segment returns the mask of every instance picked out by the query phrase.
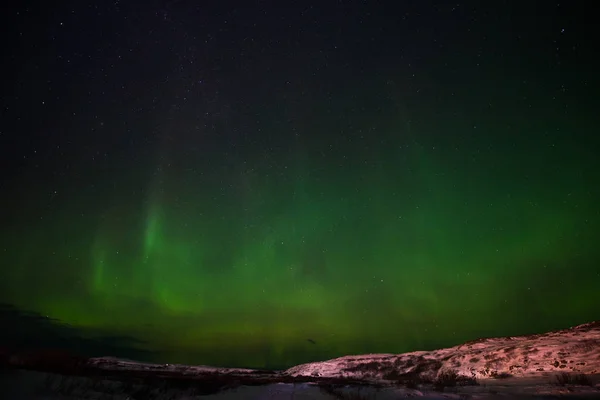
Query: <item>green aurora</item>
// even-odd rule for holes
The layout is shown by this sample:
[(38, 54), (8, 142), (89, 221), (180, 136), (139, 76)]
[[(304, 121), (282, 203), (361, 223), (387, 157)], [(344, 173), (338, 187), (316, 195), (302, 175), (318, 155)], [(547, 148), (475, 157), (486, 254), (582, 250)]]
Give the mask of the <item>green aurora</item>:
[[(486, 153), (464, 158), (465, 151), (411, 142), (405, 145), (383, 146), (357, 165), (320, 166), (299, 152), (288, 173), (277, 175), (242, 164), (226, 178), (225, 190), (205, 185), (194, 186), (167, 164), (158, 166), (140, 203), (129, 205), (128, 191), (116, 190), (93, 226), (78, 226), (59, 248), (45, 246), (43, 238), (53, 235), (54, 229), (40, 221), (33, 237), (3, 254), (15, 267), (3, 270), (3, 279), (13, 283), (7, 293), (9, 301), (72, 325), (131, 335), (144, 341), (148, 348), (162, 351), (165, 361), (198, 362), (222, 365), (278, 366), (354, 352), (398, 352), (455, 344), (462, 340), (492, 334), (516, 334), (563, 326), (593, 317), (599, 300), (596, 234), (599, 221), (597, 207), (584, 183), (586, 173), (579, 157), (551, 169), (543, 167), (569, 151), (565, 146), (537, 150), (535, 159), (498, 158)], [(30, 276), (38, 263), (72, 264), (67, 276), (32, 285)], [(73, 245), (82, 231), (91, 238)], [(75, 225), (64, 222), (59, 232)], [(32, 296), (26, 288), (42, 291)]]
[[(238, 14), (228, 7), (193, 11), (192, 2), (173, 2), (165, 12), (107, 2), (105, 13), (91, 13), (82, 1), (77, 14), (67, 10), (37, 13), (49, 21), (31, 19), (24, 10), (18, 18), (33, 29), (22, 37), (20, 26), (11, 31), (20, 47), (10, 59), (16, 72), (3, 106), (2, 146), (2, 193), (0, 211), (0, 301), (75, 328), (87, 335), (137, 338), (152, 361), (276, 368), (343, 355), (372, 352), (394, 353), (451, 346), (484, 336), (516, 335), (562, 328), (600, 318), (600, 170), (598, 158), (596, 67), (585, 59), (588, 43), (569, 35), (582, 25), (555, 26), (538, 15), (538, 7), (519, 13), (478, 12), (483, 2), (456, 10), (417, 2), (424, 12), (347, 9), (344, 19), (328, 6), (314, 15), (276, 7), (283, 20), (249, 7)], [(40, 51), (39, 37), (50, 37), (46, 52)], [(225, 26), (216, 16), (231, 15)]]

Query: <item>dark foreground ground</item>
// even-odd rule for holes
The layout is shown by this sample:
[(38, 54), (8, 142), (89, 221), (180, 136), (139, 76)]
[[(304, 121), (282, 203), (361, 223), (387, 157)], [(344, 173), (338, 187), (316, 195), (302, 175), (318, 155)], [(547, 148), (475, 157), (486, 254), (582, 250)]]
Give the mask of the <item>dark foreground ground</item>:
[(298, 365), (283, 371), (273, 371), (188, 365), (155, 364), (108, 357), (92, 358), (80, 357), (59, 349), (16, 350), (0, 349), (0, 400), (113, 400), (240, 399), (254, 400), (279, 399), (308, 400), (326, 399), (351, 400), (389, 400), (414, 398), (429, 399), (544, 399), (600, 399), (600, 320), (567, 329), (529, 336), (479, 339), (450, 348), (401, 354), (371, 354), (347, 356), (329, 360)]
[(383, 400), (416, 398), (427, 399), (575, 399), (600, 399), (600, 376), (592, 376), (590, 381), (583, 384), (535, 379), (512, 379), (471, 382), (467, 385), (449, 382), (445, 385), (435, 384), (416, 384), (380, 383), (343, 379), (308, 377), (291, 377), (278, 372), (262, 371), (231, 373), (201, 373), (193, 376), (163, 372), (130, 371), (126, 370), (110, 371), (83, 369), (77, 372), (69, 371), (54, 372), (28, 369), (4, 368), (0, 373), (0, 398), (8, 400), (64, 400), (87, 399), (151, 400), (184, 399), (285, 399), (304, 400), (315, 399)]

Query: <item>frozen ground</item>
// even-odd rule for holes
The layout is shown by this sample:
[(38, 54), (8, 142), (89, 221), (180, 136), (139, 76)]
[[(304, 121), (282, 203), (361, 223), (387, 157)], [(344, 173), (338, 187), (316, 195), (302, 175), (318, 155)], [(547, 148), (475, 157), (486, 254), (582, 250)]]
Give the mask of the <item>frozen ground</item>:
[(600, 323), (596, 322), (545, 334), (516, 337), (481, 339), (450, 348), (401, 354), (372, 354), (341, 357), (336, 359), (299, 365), (284, 371), (263, 371), (182, 365), (153, 364), (110, 358), (77, 359), (58, 352), (44, 352), (5, 354), (0, 372), (0, 399), (60, 400), (91, 399), (151, 400), (156, 399), (355, 399), (404, 399), (411, 398), (434, 399), (552, 399), (559, 398), (582, 399), (600, 399)]
[(410, 389), (394, 386), (375, 387), (350, 385), (341, 387), (321, 386), (311, 383), (275, 383), (258, 386), (242, 386), (212, 394), (203, 395), (195, 393), (193, 389), (169, 388), (165, 386), (153, 387), (136, 386), (114, 380), (83, 377), (67, 377), (55, 374), (32, 371), (12, 371), (8, 373), (2, 373), (0, 383), (2, 390), (0, 398), (8, 400), (44, 400), (115, 399), (119, 400), (148, 399), (182, 399), (231, 400), (240, 399), (255, 400), (278, 399), (309, 400), (354, 399), (398, 400), (415, 398), (425, 399), (537, 399), (541, 400), (562, 398), (567, 399), (600, 399), (600, 389), (596, 387), (557, 387), (546, 382), (511, 382), (493, 383), (458, 389), (447, 389), (443, 392), (436, 392), (431, 388)]

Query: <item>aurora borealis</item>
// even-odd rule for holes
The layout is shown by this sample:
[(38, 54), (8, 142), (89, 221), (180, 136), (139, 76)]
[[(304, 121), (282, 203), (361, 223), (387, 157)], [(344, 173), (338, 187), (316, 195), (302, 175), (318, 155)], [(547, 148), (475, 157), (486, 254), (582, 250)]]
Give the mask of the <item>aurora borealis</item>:
[(32, 2), (6, 13), (10, 50), (5, 57), (12, 73), (3, 76), (1, 133), (2, 187), (0, 265), (0, 302), (36, 313), (90, 334), (132, 337), (156, 354), (154, 361), (275, 368), (352, 353), (410, 351), (452, 345), (482, 336), (513, 335), (556, 329), (600, 318), (600, 175), (596, 62), (592, 52), (591, 23), (573, 6), (490, 3), (398, 2), (373, 7), (360, 2), (301, 2), (285, 7), (276, 2), (176, 2), (79, 2), (58, 7)]

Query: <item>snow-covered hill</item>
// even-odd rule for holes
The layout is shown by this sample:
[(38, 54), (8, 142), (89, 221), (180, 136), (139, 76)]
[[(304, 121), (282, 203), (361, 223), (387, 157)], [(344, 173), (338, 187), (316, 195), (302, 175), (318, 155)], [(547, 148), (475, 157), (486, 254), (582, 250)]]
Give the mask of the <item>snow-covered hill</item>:
[(555, 376), (562, 373), (594, 375), (600, 373), (600, 322), (593, 322), (554, 332), (526, 336), (480, 339), (449, 348), (430, 351), (419, 351), (402, 354), (375, 354), (343, 357), (322, 362), (316, 362), (295, 366), (285, 372), (291, 376), (342, 377), (358, 378), (370, 380), (396, 380), (404, 378), (420, 381), (433, 381), (447, 373), (471, 379), (491, 379)]
[(111, 357), (89, 358), (74, 357), (60, 350), (48, 350), (11, 353), (7, 350), (1, 353), (0, 362), (4, 368), (1, 382), (3, 398), (76, 399), (178, 399), (182, 398), (247, 399), (317, 399), (348, 398), (401, 399), (417, 396), (430, 399), (465, 399), (512, 398), (545, 399), (557, 396), (574, 399), (600, 398), (600, 321), (558, 331), (528, 336), (480, 339), (445, 349), (397, 354), (372, 354), (347, 356), (325, 361), (299, 365), (283, 371), (262, 371), (249, 369), (145, 363)]

